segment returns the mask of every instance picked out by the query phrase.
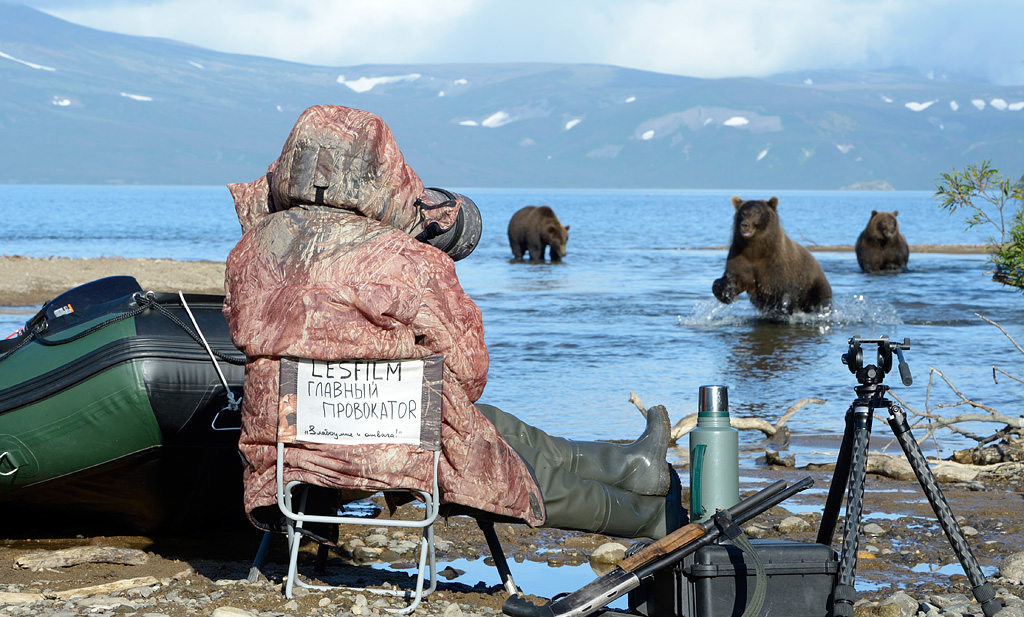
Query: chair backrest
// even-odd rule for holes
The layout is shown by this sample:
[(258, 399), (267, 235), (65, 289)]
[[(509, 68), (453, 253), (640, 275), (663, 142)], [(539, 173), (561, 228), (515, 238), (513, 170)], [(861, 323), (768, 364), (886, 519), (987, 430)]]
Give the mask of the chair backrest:
[(443, 357), (438, 355), (417, 359), (387, 360), (356, 360), (326, 361), (303, 359), (282, 359), (280, 373), (281, 410), (279, 414), (278, 441), (282, 443), (309, 442), (344, 445), (353, 444), (408, 444), (434, 451), (440, 450)]

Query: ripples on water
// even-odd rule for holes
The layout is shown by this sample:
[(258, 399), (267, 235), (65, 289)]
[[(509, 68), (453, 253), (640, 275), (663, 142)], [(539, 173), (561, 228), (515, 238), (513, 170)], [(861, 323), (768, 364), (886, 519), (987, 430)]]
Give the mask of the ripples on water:
[[(991, 382), (993, 364), (1014, 372), (1023, 359), (1001, 332), (973, 315), (977, 311), (1004, 325), (1021, 342), (1020, 293), (990, 281), (983, 255), (912, 253), (908, 273), (869, 276), (860, 272), (853, 252), (814, 252), (833, 288), (834, 306), (829, 316), (778, 323), (761, 319), (744, 295), (731, 305), (720, 305), (711, 294), (711, 282), (722, 274), (731, 231), (731, 191), (569, 191), (461, 189), (476, 200), (484, 216), (484, 235), (475, 254), (456, 265), (463, 286), (482, 309), (491, 361), (490, 381), (482, 398), (552, 432), (576, 438), (632, 438), (642, 430), (643, 419), (629, 400), (631, 390), (648, 406), (664, 403), (674, 420), (696, 411), (698, 387), (709, 384), (727, 384), (733, 414), (776, 420), (795, 401), (809, 396), (828, 400), (823, 406), (807, 407), (789, 422), (793, 431), (841, 434), (856, 381), (840, 359), (851, 336), (909, 338), (912, 346), (906, 354), (916, 380), (912, 387), (903, 387), (896, 374), (885, 380), (910, 406), (924, 408), (930, 366), (941, 370), (966, 394), (1016, 416), (1020, 407), (1020, 388)], [(8, 219), (0, 235), (0, 251), (7, 254), (148, 257), (223, 260), (240, 233), (229, 195), (224, 187), (6, 187), (0, 187)], [(928, 192), (778, 192), (780, 219), (790, 236), (806, 245), (852, 245), (873, 210), (899, 210), (899, 222), (910, 244), (983, 244), (984, 233), (964, 233), (962, 220), (940, 211)], [(565, 264), (512, 264), (505, 230), (512, 212), (527, 204), (549, 204), (572, 230)], [(0, 309), (0, 326), (12, 332), (36, 307)], [(931, 403), (953, 402), (947, 387), (932, 386)], [(42, 209), (62, 225), (39, 225), (35, 214)], [(940, 434), (944, 450), (963, 442)], [(745, 198), (766, 198), (771, 192), (740, 192)], [(746, 445), (755, 445), (760, 436), (744, 431)], [(877, 423), (876, 435), (888, 429)]]

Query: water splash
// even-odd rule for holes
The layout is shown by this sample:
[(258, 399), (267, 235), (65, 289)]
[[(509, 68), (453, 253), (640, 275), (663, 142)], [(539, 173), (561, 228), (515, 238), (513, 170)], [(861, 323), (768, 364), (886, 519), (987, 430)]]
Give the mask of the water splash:
[(695, 302), (690, 314), (685, 317), (677, 315), (678, 326), (723, 326), (738, 325), (756, 320), (758, 316), (751, 307), (743, 307), (741, 303), (723, 304), (714, 299)]
[(831, 319), (833, 325), (842, 326), (859, 324), (876, 325), (902, 325), (903, 321), (898, 315), (895, 305), (890, 302), (884, 302), (869, 298), (861, 294), (851, 294), (833, 299), (833, 307)]
[(874, 300), (861, 294), (851, 294), (844, 296), (834, 297), (831, 309), (818, 313), (796, 313), (780, 318), (768, 318), (758, 313), (749, 302), (737, 301), (730, 304), (723, 304), (713, 299), (696, 302), (688, 315), (677, 315), (677, 325), (693, 327), (715, 327), (762, 323), (768, 321), (792, 325), (815, 326), (824, 331), (837, 327), (861, 324), (872, 325), (899, 325), (903, 324), (893, 304)]

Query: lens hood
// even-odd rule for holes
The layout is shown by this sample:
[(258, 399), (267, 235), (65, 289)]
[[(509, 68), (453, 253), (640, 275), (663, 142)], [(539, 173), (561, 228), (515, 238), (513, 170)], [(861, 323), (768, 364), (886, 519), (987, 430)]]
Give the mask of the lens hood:
[[(440, 189), (427, 189), (434, 191), (442, 192), (452, 200), (461, 200), (461, 205), (454, 223), (448, 228), (435, 233), (423, 233), (418, 238), (445, 252), (455, 261), (461, 260), (471, 254), (479, 242), (482, 232), (482, 216), (474, 201), (464, 195)], [(436, 231), (436, 222), (432, 226), (432, 231)]]

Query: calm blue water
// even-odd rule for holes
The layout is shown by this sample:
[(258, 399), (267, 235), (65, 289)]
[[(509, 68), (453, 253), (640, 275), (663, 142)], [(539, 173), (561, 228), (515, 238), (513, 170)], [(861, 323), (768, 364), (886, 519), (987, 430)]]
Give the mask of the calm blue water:
[[(841, 433), (856, 381), (840, 360), (850, 336), (910, 338), (912, 347), (906, 355), (917, 382), (903, 388), (895, 371), (886, 381), (909, 406), (924, 410), (931, 366), (943, 372), (963, 393), (1010, 415), (1020, 414), (1021, 388), (1005, 378), (993, 384), (993, 364), (1019, 375), (1022, 357), (1000, 331), (973, 315), (977, 311), (1001, 323), (1019, 341), (1024, 342), (1020, 293), (992, 282), (986, 275), (985, 256), (911, 253), (910, 271), (893, 277), (861, 274), (853, 252), (815, 252), (833, 288), (835, 311), (825, 320), (786, 324), (765, 323), (743, 296), (731, 306), (720, 305), (711, 294), (711, 282), (722, 274), (731, 230), (731, 191), (466, 190), (484, 213), (484, 235), (477, 252), (457, 266), (463, 286), (482, 308), (491, 358), (490, 381), (482, 398), (552, 432), (574, 438), (633, 438), (643, 427), (642, 417), (628, 400), (631, 390), (648, 406), (664, 403), (674, 420), (695, 412), (699, 385), (727, 384), (733, 414), (776, 420), (790, 404), (806, 396), (827, 399), (826, 405), (807, 407), (789, 423), (795, 433)], [(225, 187), (121, 187), (1, 186), (0, 195), (5, 224), (0, 231), (0, 253), (26, 255), (155, 257), (222, 261), (241, 234)], [(942, 212), (928, 192), (741, 192), (744, 198), (780, 197), (780, 216), (789, 236), (806, 245), (852, 245), (874, 210), (898, 210), (903, 233), (912, 244), (976, 244), (986, 242), (986, 231), (965, 232), (961, 215)], [(550, 204), (571, 230), (567, 259), (560, 265), (511, 264), (505, 226), (514, 211), (527, 204)], [(0, 309), (0, 331), (9, 332), (21, 325), (37, 306)], [(930, 405), (956, 402), (949, 389), (936, 379), (929, 398)], [(943, 453), (964, 443), (945, 432), (938, 435)], [(872, 445), (881, 446), (892, 436), (880, 421)], [(761, 435), (743, 432), (742, 439), (751, 446)], [(991, 427), (972, 425), (979, 433), (992, 433)], [(943, 409), (947, 415), (968, 409)]]

